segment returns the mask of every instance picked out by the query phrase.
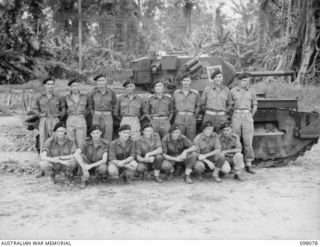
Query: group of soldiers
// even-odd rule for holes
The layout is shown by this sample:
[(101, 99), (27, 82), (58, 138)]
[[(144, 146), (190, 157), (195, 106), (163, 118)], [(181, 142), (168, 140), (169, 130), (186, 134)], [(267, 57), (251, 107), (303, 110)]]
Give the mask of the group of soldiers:
[[(103, 74), (95, 77), (96, 87), (88, 94), (81, 94), (79, 81), (75, 79), (69, 81), (70, 93), (63, 97), (55, 93), (55, 78), (47, 78), (43, 81), (44, 92), (37, 96), (33, 104), (32, 110), (40, 119), (39, 125), (40, 145), (40, 166), (41, 170), (37, 177), (44, 175), (50, 177), (56, 184), (56, 174), (64, 172), (67, 179), (71, 179), (75, 176), (81, 176), (81, 188), (85, 188), (88, 180), (93, 175), (102, 178), (109, 178), (113, 182), (122, 178), (128, 184), (133, 176), (147, 179), (153, 170), (155, 182), (164, 183), (160, 173), (164, 173), (169, 181), (184, 170), (184, 181), (188, 184), (192, 183), (191, 173), (195, 174), (198, 179), (202, 179), (205, 172), (212, 172), (212, 180), (220, 184), (223, 174), (231, 173), (237, 181), (243, 181), (241, 174), (243, 167), (250, 174), (256, 173), (251, 167), (254, 156), (252, 145), (253, 135), (253, 116), (257, 109), (256, 95), (249, 87), (249, 76), (245, 73), (238, 76), (239, 85), (231, 90), (223, 84), (223, 74), (217, 69), (210, 74), (210, 84), (201, 95), (195, 90), (190, 88), (191, 76), (185, 75), (181, 80), (181, 89), (175, 91), (172, 97), (165, 93), (165, 83), (161, 80), (155, 81), (152, 85), (154, 92), (146, 101), (135, 93), (135, 85), (133, 80), (127, 80), (122, 84), (126, 91), (123, 95), (117, 97), (115, 93), (107, 84), (107, 78)], [(200, 113), (204, 113), (201, 133), (196, 136), (196, 121)], [(114, 140), (114, 119), (119, 119), (118, 138)], [(88, 125), (86, 117), (90, 113), (93, 121)], [(141, 118), (149, 120), (141, 126)], [(66, 122), (61, 121), (66, 115)], [(231, 124), (228, 118), (231, 114)], [(242, 150), (241, 137), (243, 145), (243, 155)]]

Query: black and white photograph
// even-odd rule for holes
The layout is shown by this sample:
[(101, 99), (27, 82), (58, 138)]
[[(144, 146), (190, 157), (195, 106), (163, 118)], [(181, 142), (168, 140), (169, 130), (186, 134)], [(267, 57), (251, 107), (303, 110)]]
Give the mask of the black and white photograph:
[(226, 244), (249, 246), (248, 240), (256, 240), (255, 244), (262, 244), (267, 240), (280, 244), (280, 240), (291, 240), (291, 246), (316, 246), (320, 243), (320, 1), (315, 0), (0, 0), (0, 245), (13, 246), (33, 245), (42, 246), (83, 246), (101, 244), (107, 245), (106, 240), (210, 240), (208, 246)]

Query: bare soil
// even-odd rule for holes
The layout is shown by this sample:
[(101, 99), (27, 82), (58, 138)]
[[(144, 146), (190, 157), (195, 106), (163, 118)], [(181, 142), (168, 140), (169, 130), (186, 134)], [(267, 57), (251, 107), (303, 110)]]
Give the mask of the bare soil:
[(0, 117), (0, 124), (0, 198), (0, 239), (320, 239), (320, 144), (316, 145), (304, 156), (284, 167), (276, 168), (257, 168), (257, 175), (244, 174), (246, 181), (241, 184), (228, 177), (219, 185), (208, 180), (202, 181), (194, 180), (194, 184), (186, 185), (179, 179), (159, 185), (152, 181), (135, 181), (130, 185), (112, 185), (108, 183), (90, 184), (85, 190), (80, 190), (77, 184), (66, 184), (62, 182), (56, 185), (51, 184), (46, 178), (36, 179), (33, 174), (34, 165), (37, 161), (37, 152), (10, 152), (4, 147), (13, 146), (17, 139), (9, 131), (24, 128), (19, 117)]

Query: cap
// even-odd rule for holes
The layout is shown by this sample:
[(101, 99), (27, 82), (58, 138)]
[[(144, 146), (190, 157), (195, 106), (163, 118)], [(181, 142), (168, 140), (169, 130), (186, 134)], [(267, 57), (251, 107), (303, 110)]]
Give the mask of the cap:
[(97, 75), (96, 78), (95, 76), (93, 80), (96, 81), (100, 78), (103, 77), (105, 78), (106, 76), (102, 74)]
[(202, 126), (202, 130), (203, 130), (207, 127), (214, 127), (212, 121), (205, 121)]
[(49, 81), (55, 81), (55, 78), (53, 77), (49, 77), (45, 78), (42, 82), (42, 84), (45, 84)]
[(184, 74), (180, 77), (180, 79), (181, 81), (186, 78), (190, 78), (191, 80), (191, 74), (190, 73), (186, 73)]
[(95, 130), (99, 130), (102, 131), (101, 127), (99, 126), (101, 125), (95, 124), (92, 126), (91, 127), (89, 131), (89, 134), (91, 134), (91, 132)]
[(152, 82), (151, 86), (153, 89), (155, 85), (159, 83), (162, 83), (164, 86), (164, 83), (165, 85), (164, 80), (157, 80), (153, 82)]
[(130, 125), (126, 124), (122, 125), (121, 125), (118, 130), (118, 132), (120, 132), (126, 130), (131, 130), (131, 129)]
[(216, 69), (211, 73), (210, 78), (213, 79), (219, 74), (221, 74), (221, 70), (220, 69)]
[(78, 82), (78, 80), (76, 79), (72, 79), (68, 82), (68, 86), (70, 86), (74, 83)]
[(243, 73), (240, 74), (240, 76), (239, 74), (237, 78), (240, 80), (246, 78), (250, 78), (251, 75), (249, 74), (251, 73), (245, 72)]
[(66, 126), (64, 122), (58, 122), (54, 125), (53, 129), (53, 133), (54, 132), (59, 128), (61, 127), (66, 128)]
[(231, 127), (231, 126), (230, 122), (226, 121), (228, 122), (224, 122), (224, 123), (220, 125), (220, 130), (222, 130), (227, 127)]
[(180, 130), (179, 126), (176, 124), (174, 124), (169, 128), (168, 133), (171, 133), (176, 130)]
[(134, 84), (134, 81), (131, 79), (127, 79), (129, 80), (125, 80), (122, 85), (124, 87), (125, 87), (130, 84)]
[(146, 128), (150, 128), (149, 127), (153, 128), (153, 125), (151, 123), (147, 123), (145, 124), (141, 127), (141, 131), (142, 131)]

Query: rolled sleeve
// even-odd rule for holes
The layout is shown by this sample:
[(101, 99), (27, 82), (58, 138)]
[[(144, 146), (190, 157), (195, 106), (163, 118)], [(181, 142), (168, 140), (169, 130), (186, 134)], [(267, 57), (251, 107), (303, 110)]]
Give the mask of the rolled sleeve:
[(115, 146), (112, 142), (109, 149), (109, 159), (110, 161), (115, 160), (117, 160), (115, 148)]
[(192, 145), (193, 147), (193, 144), (187, 137), (183, 136), (184, 147), (187, 148), (191, 147)]

